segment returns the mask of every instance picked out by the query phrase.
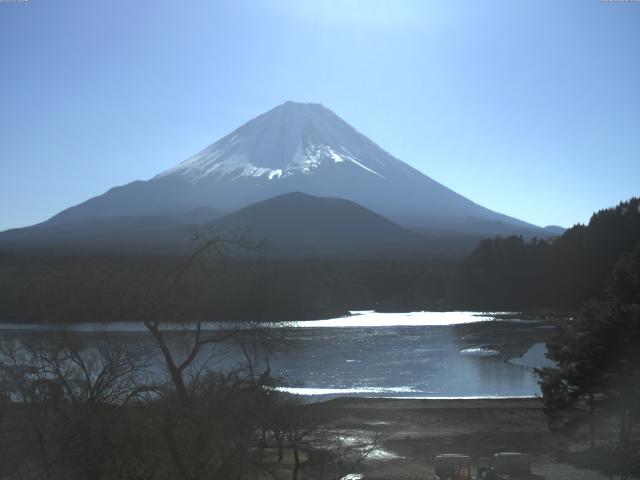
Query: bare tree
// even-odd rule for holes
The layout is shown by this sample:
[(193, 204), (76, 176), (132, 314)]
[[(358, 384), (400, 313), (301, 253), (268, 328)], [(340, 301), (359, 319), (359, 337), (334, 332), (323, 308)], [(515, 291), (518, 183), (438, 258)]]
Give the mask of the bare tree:
[[(145, 278), (155, 275), (153, 283), (142, 281), (132, 287), (127, 302), (136, 304), (149, 335), (134, 343), (115, 341), (114, 337), (89, 337), (67, 333), (14, 341), (8, 338), (0, 346), (0, 422), (1, 474), (14, 478), (57, 480), (71, 478), (145, 480), (225, 478), (256, 478), (287, 473), (283, 460), (285, 446), (293, 455), (292, 479), (300, 478), (305, 453), (331, 449), (319, 472), (309, 468), (304, 474), (310, 478), (333, 478), (368, 454), (367, 449), (324, 442), (317, 417), (298, 399), (279, 392), (269, 364), (270, 347), (281, 344), (279, 329), (266, 329), (244, 324), (213, 328), (207, 324), (200, 296), (204, 290), (189, 287), (208, 283), (211, 271), (223, 271), (228, 257), (237, 249), (248, 249), (255, 245), (240, 238), (197, 234), (198, 246), (177, 264), (173, 275), (165, 275), (166, 264), (155, 273), (145, 272)], [(263, 446), (274, 439), (278, 447), (278, 461), (266, 467)], [(163, 381), (153, 367), (159, 357), (167, 372)], [(145, 344), (154, 347), (147, 352)]]
[(30, 338), (19, 342), (5, 341), (0, 352), (0, 383), (5, 396), (11, 400), (9, 408), (15, 414), (9, 430), (12, 442), (16, 448), (17, 470), (32, 478), (55, 478), (76, 477), (100, 479), (111, 475), (121, 467), (125, 458), (120, 454), (127, 450), (137, 425), (126, 413), (129, 404), (139, 400), (152, 389), (142, 384), (141, 377), (147, 365), (144, 353), (106, 339), (93, 339), (89, 346), (76, 336), (61, 334), (44, 339)]
[[(202, 310), (185, 308), (185, 298), (192, 289), (188, 288), (189, 282), (207, 281), (197, 273), (209, 261), (218, 261), (216, 267), (224, 269), (224, 260), (237, 249), (253, 249), (256, 244), (238, 236), (205, 235), (197, 231), (195, 237), (197, 244), (193, 251), (179, 262), (172, 277), (167, 279), (166, 288), (157, 295), (144, 295), (155, 300), (152, 305), (145, 305), (144, 322), (161, 354), (167, 370), (169, 380), (158, 403), (162, 411), (160, 430), (174, 474), (182, 480), (192, 480), (214, 476), (218, 478), (241, 477), (255, 461), (250, 456), (250, 446), (259, 422), (257, 406), (265, 402), (266, 392), (264, 387), (271, 384), (267, 343), (268, 331), (245, 326), (209, 329), (205, 328)], [(176, 348), (175, 339), (179, 336), (183, 343), (183, 350)], [(174, 319), (174, 324), (167, 327), (166, 318)], [(190, 311), (194, 314), (191, 318), (180, 317)], [(178, 333), (174, 331), (176, 324), (183, 330)], [(199, 304), (199, 299), (188, 299), (194, 304)]]

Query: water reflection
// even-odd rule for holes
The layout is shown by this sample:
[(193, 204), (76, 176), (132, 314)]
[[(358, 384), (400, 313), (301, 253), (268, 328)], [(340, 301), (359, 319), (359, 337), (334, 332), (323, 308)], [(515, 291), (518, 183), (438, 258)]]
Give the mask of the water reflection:
[[(211, 321), (202, 323), (203, 330), (216, 330), (232, 328), (331, 328), (370, 327), (415, 326), (434, 326), (457, 325), (491, 321), (501, 321), (495, 316), (512, 315), (507, 312), (484, 312), (462, 311), (437, 312), (423, 311), (418, 312), (388, 313), (369, 311), (350, 311), (349, 315), (329, 319), (286, 322), (255, 322), (235, 323)], [(58, 331), (83, 332), (146, 332), (143, 322), (124, 322), (80, 322), (67, 325), (49, 324), (0, 323), (0, 332), (19, 331)], [(165, 322), (162, 326), (162, 330), (169, 331), (194, 331), (194, 324)], [(508, 322), (518, 322), (519, 320), (511, 318)]]
[[(517, 397), (538, 395), (540, 391), (532, 366), (539, 366), (544, 357), (544, 344), (537, 344), (521, 358), (508, 362), (501, 350), (510, 339), (519, 338), (538, 328), (533, 324), (496, 320), (491, 315), (472, 312), (417, 312), (406, 314), (383, 314), (371, 312), (357, 312), (352, 317), (279, 325), (279, 330), (287, 341), (287, 348), (275, 352), (269, 360), (272, 373), (286, 380), (289, 392), (324, 397), (346, 395), (389, 397)], [(108, 336), (117, 342), (153, 346), (151, 340), (140, 324), (126, 323), (116, 327), (112, 324), (96, 329), (93, 323), (74, 327), (75, 335), (81, 336), (89, 345), (92, 338)], [(222, 369), (231, 368), (241, 361), (236, 350), (217, 344), (212, 367)], [(3, 341), (16, 341), (27, 336), (39, 335), (45, 340), (50, 333), (45, 325), (28, 331), (12, 328), (0, 333)], [(188, 330), (168, 333), (172, 351), (186, 351), (190, 334)], [(156, 375), (164, 375), (164, 363), (157, 353), (153, 368)], [(202, 354), (210, 358), (211, 350)]]
[(470, 356), (460, 352), (466, 348), (464, 342), (453, 327), (425, 327), (342, 328), (339, 334), (333, 329), (320, 328), (304, 331), (292, 329), (288, 335), (294, 346), (293, 350), (276, 355), (272, 362), (273, 372), (279, 372), (291, 383), (297, 393), (308, 394), (416, 397), (510, 397), (533, 396), (540, 393), (535, 375), (528, 369), (506, 362), (502, 358)]

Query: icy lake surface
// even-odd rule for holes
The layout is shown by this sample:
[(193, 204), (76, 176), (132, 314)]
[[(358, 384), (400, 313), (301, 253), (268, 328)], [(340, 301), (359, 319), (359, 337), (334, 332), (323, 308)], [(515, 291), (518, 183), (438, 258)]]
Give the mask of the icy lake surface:
[[(523, 351), (509, 359), (502, 354), (501, 345), (513, 344), (514, 340), (521, 341), (539, 326), (524, 319), (497, 317), (495, 313), (469, 312), (435, 312), (379, 313), (366, 311), (339, 318), (271, 325), (266, 328), (278, 328), (287, 339), (287, 346), (272, 354), (270, 360), (271, 372), (287, 381), (286, 391), (321, 398), (340, 396), (469, 398), (484, 397), (526, 397), (540, 394), (533, 367), (548, 365), (543, 342), (522, 343)], [(106, 324), (85, 323), (73, 325), (70, 330), (91, 340), (92, 336), (104, 331), (117, 341), (137, 344), (148, 337), (141, 322), (122, 322)], [(47, 335), (59, 329), (44, 325), (0, 324), (0, 337), (4, 340), (30, 335)], [(177, 325), (166, 325), (177, 348), (191, 328)], [(226, 328), (228, 324), (206, 323), (208, 329)]]

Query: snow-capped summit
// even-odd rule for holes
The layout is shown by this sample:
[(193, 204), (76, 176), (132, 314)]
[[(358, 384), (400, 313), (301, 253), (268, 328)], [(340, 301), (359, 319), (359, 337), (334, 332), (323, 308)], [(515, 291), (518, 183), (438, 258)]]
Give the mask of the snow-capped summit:
[(391, 168), (402, 168), (403, 164), (393, 158), (331, 111), (320, 104), (298, 103), (289, 101), (255, 118), (195, 155), (157, 176), (180, 175), (194, 182), (209, 178), (232, 180), (242, 177), (253, 177), (275, 180), (297, 175), (312, 175), (319, 169), (330, 167), (341, 169), (358, 168), (369, 174), (384, 178)]
[(544, 230), (516, 219), (491, 211), (468, 200), (391, 155), (321, 104), (287, 102), (255, 118), (188, 159), (146, 181), (138, 181), (112, 189), (104, 194), (62, 212), (45, 223), (59, 224), (113, 217), (142, 215), (179, 217), (183, 213), (205, 208), (228, 212), (286, 193), (299, 192), (321, 197), (334, 197), (353, 201), (400, 224), (424, 230), (489, 234), (528, 233), (544, 236)]

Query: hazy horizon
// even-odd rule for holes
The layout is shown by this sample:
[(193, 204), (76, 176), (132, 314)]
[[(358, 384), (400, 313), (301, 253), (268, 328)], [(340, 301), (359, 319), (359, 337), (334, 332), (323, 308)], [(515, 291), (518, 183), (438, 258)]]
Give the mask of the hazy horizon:
[(640, 39), (640, 5), (629, 2), (547, 2), (483, 4), (463, 2), (316, 2), (207, 2), (196, 0), (187, 4), (152, 1), (95, 3), (68, 0), (52, 3), (33, 1), (0, 3), (0, 49), (6, 74), (0, 78), (0, 100), (5, 114), (0, 118), (2, 173), (0, 180), (0, 202), (11, 207), (0, 210), (0, 230), (34, 224), (117, 185), (148, 178), (175, 165), (260, 114), (287, 100), (322, 103), (394, 156), (482, 206), (539, 225), (585, 223), (593, 212), (639, 194), (640, 161), (638, 62), (635, 47)]

